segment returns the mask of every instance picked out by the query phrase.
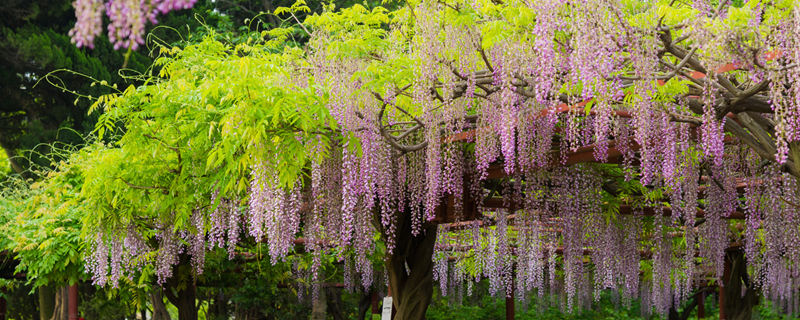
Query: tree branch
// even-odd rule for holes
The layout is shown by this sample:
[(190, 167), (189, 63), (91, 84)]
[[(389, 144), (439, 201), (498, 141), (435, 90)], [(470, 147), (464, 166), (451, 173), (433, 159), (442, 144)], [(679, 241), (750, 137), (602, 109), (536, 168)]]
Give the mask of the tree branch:
[(120, 180), (128, 186), (134, 189), (149, 190), (162, 190), (163, 193), (166, 194), (168, 193), (168, 188), (164, 187), (156, 186), (146, 186), (136, 185), (129, 182), (123, 178), (121, 177), (116, 178)]
[(159, 142), (169, 149), (177, 153), (178, 169), (176, 170), (169, 170), (175, 174), (179, 174), (182, 170), (182, 158), (181, 153), (179, 148), (171, 146), (162, 140), (149, 134), (143, 134), (144, 137), (154, 140)]

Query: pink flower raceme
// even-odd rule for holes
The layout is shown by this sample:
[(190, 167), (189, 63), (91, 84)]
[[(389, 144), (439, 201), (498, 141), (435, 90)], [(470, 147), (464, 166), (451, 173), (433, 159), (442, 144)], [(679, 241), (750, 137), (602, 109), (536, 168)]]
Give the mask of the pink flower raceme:
[(94, 40), (100, 33), (102, 29), (102, 16), (105, 11), (110, 22), (107, 28), (109, 39), (113, 44), (115, 49), (128, 48), (135, 50), (144, 43), (145, 26), (147, 22), (157, 23), (156, 17), (160, 14), (165, 14), (172, 11), (191, 8), (197, 0), (107, 0), (104, 4), (103, 0), (75, 0), (73, 4), (77, 20), (75, 26), (68, 32), (75, 46), (94, 48)]

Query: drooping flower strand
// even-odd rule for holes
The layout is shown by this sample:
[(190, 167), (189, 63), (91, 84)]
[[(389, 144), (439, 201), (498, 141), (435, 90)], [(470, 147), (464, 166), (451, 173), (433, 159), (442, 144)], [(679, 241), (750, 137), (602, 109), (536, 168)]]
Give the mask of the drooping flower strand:
[(206, 242), (206, 229), (205, 214), (196, 208), (192, 213), (190, 221), (195, 231), (188, 234), (189, 242), (189, 253), (191, 256), (191, 264), (193, 269), (196, 274), (202, 274), (205, 262)]
[(181, 239), (172, 231), (170, 227), (162, 227), (156, 235), (159, 245), (156, 258), (155, 269), (158, 284), (163, 285), (168, 278), (172, 277), (173, 270), (173, 266), (177, 265), (180, 261), (180, 254), (183, 253), (184, 248), (181, 244)]
[(114, 45), (114, 49), (129, 48), (136, 50), (140, 44), (144, 44), (144, 28), (147, 21), (148, 11), (148, 6), (141, 6), (139, 1), (135, 0), (115, 0), (106, 2), (106, 12), (109, 18), (110, 22), (107, 28), (109, 39)]
[(69, 36), (71, 37), (71, 41), (79, 47), (85, 47), (94, 48), (94, 39), (99, 36), (102, 30), (102, 18), (104, 9), (103, 0), (74, 0), (73, 5), (77, 21), (75, 25), (69, 32)]
[(554, 182), (557, 186), (554, 191), (560, 197), (557, 201), (558, 205), (557, 209), (562, 220), (564, 251), (565, 288), (567, 296), (567, 309), (572, 310), (576, 306), (579, 283), (583, 277), (584, 231), (584, 215), (591, 215), (599, 209), (596, 190), (598, 190), (597, 181), (585, 174), (578, 172), (565, 171), (555, 178)]
[(242, 215), (238, 205), (238, 200), (230, 200), (227, 202), (228, 206), (227, 237), (227, 242), (226, 249), (228, 254), (228, 258), (232, 259), (241, 234)]
[(716, 167), (722, 167), (724, 156), (724, 131), (723, 129), (726, 118), (718, 119), (713, 107), (716, 93), (714, 89), (710, 84), (706, 84), (704, 88), (704, 93), (703, 97), (704, 105), (703, 122), (700, 128), (701, 144), (703, 151), (707, 158), (711, 160)]
[(92, 284), (102, 286), (106, 285), (108, 281), (109, 251), (107, 243), (103, 232), (99, 232), (93, 239), (92, 248), (92, 254), (86, 256), (85, 260), (87, 268), (91, 273), (92, 277)]
[(113, 43), (114, 49), (129, 48), (135, 50), (144, 43), (145, 26), (147, 22), (156, 23), (156, 17), (160, 14), (165, 14), (171, 11), (191, 8), (198, 0), (105, 0), (75, 0), (73, 4), (77, 21), (75, 25), (69, 32), (72, 41), (76, 46), (94, 48), (94, 40), (100, 34), (102, 25), (102, 17), (104, 10), (110, 22), (107, 28), (109, 40)]
[(778, 24), (771, 37), (771, 43), (781, 55), (777, 62), (774, 69), (769, 70), (768, 74), (769, 80), (769, 94), (770, 102), (775, 118), (775, 130), (777, 149), (776, 159), (779, 164), (784, 164), (789, 158), (790, 143), (800, 141), (800, 87), (796, 80), (800, 75), (800, 71), (796, 66), (800, 60), (800, 51), (796, 34), (800, 31), (800, 10), (794, 7), (789, 19), (784, 19)]
[[(209, 225), (207, 235), (208, 249), (219, 248), (226, 248), (228, 253), (229, 259), (233, 258), (236, 246), (239, 240), (242, 216), (238, 206), (239, 201), (225, 198), (219, 198), (218, 192), (214, 191), (211, 196), (210, 203), (213, 209), (208, 215), (208, 223)], [(263, 231), (256, 230), (258, 223), (251, 221), (251, 230), (254, 232), (263, 236)], [(256, 202), (261, 200), (250, 197), (250, 205), (256, 205), (259, 209), (261, 204)], [(250, 217), (255, 221), (263, 219), (261, 216)], [(198, 225), (197, 230), (201, 229)]]
[(263, 167), (257, 167), (252, 172), (253, 178), (250, 191), (250, 207), (249, 212), (250, 222), (249, 227), (251, 236), (255, 237), (257, 241), (262, 241), (265, 235), (268, 244), (271, 261), (273, 265), (287, 255), (295, 237), (299, 230), (301, 201), (299, 187), (289, 191), (276, 186), (277, 182), (271, 177), (271, 173), (264, 171)]
[(654, 217), (655, 223), (653, 233), (654, 235), (653, 240), (654, 244), (653, 251), (653, 270), (651, 292), (652, 296), (651, 300), (657, 314), (666, 315), (673, 302), (673, 296), (671, 276), (671, 271), (673, 268), (671, 261), (672, 254), (671, 241), (667, 232), (667, 222), (662, 213), (658, 209)]
[[(724, 190), (718, 187), (716, 183), (712, 182), (707, 184), (706, 197), (708, 204), (706, 209), (705, 222), (700, 226), (701, 242), (699, 254), (710, 266), (714, 268), (717, 279), (721, 279), (724, 271), (724, 266), (725, 250), (729, 244), (727, 223), (722, 220), (725, 214), (725, 201)], [(719, 177), (713, 177), (714, 180)]]
[(133, 225), (129, 225), (126, 232), (123, 242), (123, 254), (124, 256), (122, 260), (126, 263), (123, 264), (123, 272), (129, 275), (141, 269), (144, 265), (146, 261), (146, 255), (150, 249), (145, 242), (143, 238)]

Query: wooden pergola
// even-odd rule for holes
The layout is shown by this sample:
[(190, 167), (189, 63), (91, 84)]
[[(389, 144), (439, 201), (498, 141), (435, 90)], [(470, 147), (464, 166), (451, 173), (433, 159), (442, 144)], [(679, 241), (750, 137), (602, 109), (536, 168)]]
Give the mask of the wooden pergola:
[[(464, 190), (459, 204), (453, 195), (446, 195), (436, 210), (432, 222), (451, 230), (457, 230), (475, 226), (488, 227), (496, 223), (492, 218), (485, 217), (483, 213), (498, 210), (507, 210), (508, 220), (515, 219), (518, 208), (523, 208), (523, 204), (497, 197), (475, 200), (468, 190)], [(598, 144), (585, 145), (562, 155), (560, 150), (551, 150), (550, 155), (550, 163), (551, 167), (566, 166), (584, 163), (622, 164), (624, 155), (617, 147), (617, 142), (610, 139), (607, 143), (607, 158), (602, 161), (597, 160), (594, 154)], [(671, 215), (671, 209), (667, 207), (658, 208), (650, 207), (637, 207), (627, 204), (619, 206), (619, 214), (625, 215), (652, 216), (660, 213), (667, 217)], [(491, 164), (488, 169), (486, 181), (513, 178), (504, 169), (502, 161)], [(563, 104), (541, 112), (537, 117), (543, 117), (552, 111), (558, 114), (569, 113), (576, 109), (581, 110), (591, 100), (587, 100), (572, 106)], [(474, 139), (476, 133), (474, 129), (446, 137), (445, 142), (468, 142)], [(699, 317), (705, 315), (704, 301), (707, 288), (699, 291), (693, 297), (692, 305), (697, 307)], [(722, 292), (731, 288), (719, 283), (719, 308), (720, 319), (726, 319), (726, 295)], [(514, 319), (514, 297), (506, 297), (506, 319)], [(745, 219), (744, 210), (738, 209), (722, 219), (735, 220)], [(738, 180), (736, 184), (737, 193), (742, 194), (746, 186), (764, 181), (749, 182), (744, 180)], [(723, 278), (731, 282), (731, 262), (726, 257)], [(726, 249), (726, 253), (741, 250), (743, 246), (739, 243), (733, 243)], [(615, 116), (622, 118), (630, 118), (631, 114), (626, 111), (616, 111)], [(638, 151), (640, 147), (629, 137), (628, 146), (634, 151)], [(731, 63), (722, 67), (717, 71), (724, 72), (736, 69)], [(729, 121), (741, 122), (735, 114), (729, 113), (727, 117)], [(703, 218), (706, 214), (703, 209), (697, 207), (697, 218)], [(705, 186), (700, 186), (697, 198), (704, 198)], [(690, 76), (700, 78), (706, 76), (696, 71)], [(642, 252), (642, 258), (650, 259), (650, 254)], [(724, 142), (728, 144), (734, 141), (727, 136)], [(591, 254), (591, 249), (585, 248), (584, 255)], [(456, 257), (450, 257), (451, 262)], [(742, 288), (737, 285), (736, 290)], [(468, 181), (466, 176), (463, 181)], [(708, 177), (702, 177), (708, 181)]]

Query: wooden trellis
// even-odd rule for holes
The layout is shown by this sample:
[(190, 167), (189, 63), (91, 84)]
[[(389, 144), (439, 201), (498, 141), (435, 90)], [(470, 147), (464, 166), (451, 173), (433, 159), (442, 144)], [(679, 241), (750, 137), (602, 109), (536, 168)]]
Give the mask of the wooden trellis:
[[(519, 203), (515, 203), (511, 200), (493, 197), (476, 201), (468, 190), (463, 191), (458, 207), (456, 203), (457, 199), (451, 195), (445, 196), (440, 205), (435, 211), (435, 217), (431, 222), (444, 226), (449, 230), (458, 230), (472, 227), (476, 225), (481, 228), (491, 226), (497, 222), (493, 219), (484, 217), (483, 213), (499, 209), (509, 210), (506, 219), (513, 220), (516, 216), (516, 208), (524, 207)], [(587, 145), (561, 155), (559, 150), (551, 150), (550, 159), (551, 166), (568, 166), (581, 163), (599, 163), (622, 164), (623, 154), (616, 146), (616, 141), (612, 140), (607, 143), (607, 158), (603, 161), (598, 161), (594, 155), (597, 144)], [(637, 208), (629, 204), (622, 204), (619, 208), (619, 214), (627, 215), (652, 216), (660, 213), (666, 216), (671, 216), (672, 210), (668, 207), (657, 208), (651, 207), (645, 207)], [(505, 172), (503, 163), (493, 163), (488, 167), (486, 180), (497, 180), (511, 177)], [(446, 142), (463, 142), (472, 140), (476, 134), (474, 129), (445, 138)], [(588, 100), (573, 106), (563, 104), (551, 109), (543, 111), (539, 116), (543, 116), (548, 112), (565, 113), (587, 104)], [(705, 314), (705, 309), (703, 303), (705, 288), (694, 295), (692, 304), (696, 304), (698, 308), (698, 314)], [(761, 181), (754, 181), (737, 180), (736, 185), (736, 192), (742, 194), (747, 186), (764, 183)], [(506, 299), (506, 319), (514, 319), (514, 300), (513, 295)], [(719, 284), (719, 303), (720, 319), (726, 319), (724, 312), (725, 301), (722, 292), (723, 284)], [(743, 211), (738, 209), (722, 219), (740, 220), (746, 217)], [(733, 242), (725, 251), (741, 250), (742, 244)], [(731, 271), (730, 262), (726, 260), (723, 278), (728, 278)], [(699, 186), (698, 191), (698, 198), (704, 198), (706, 186)], [(629, 145), (631, 150), (638, 151), (639, 147), (630, 137)], [(624, 118), (630, 117), (630, 113), (623, 111), (617, 111), (617, 116)], [(706, 214), (703, 209), (697, 207), (697, 218), (703, 218)], [(735, 114), (727, 114), (729, 120), (739, 122)], [(641, 256), (648, 259), (653, 255), (649, 252), (640, 252)], [(721, 70), (728, 71), (733, 69), (733, 65), (725, 65)], [(694, 78), (704, 77), (702, 73), (691, 74)], [(584, 255), (591, 254), (591, 249), (585, 247)], [(725, 143), (731, 143), (732, 139), (726, 137)], [(555, 251), (561, 255), (563, 247)], [(466, 176), (462, 181), (469, 181)], [(447, 260), (455, 260), (454, 256)], [(701, 177), (708, 181), (708, 177)]]

